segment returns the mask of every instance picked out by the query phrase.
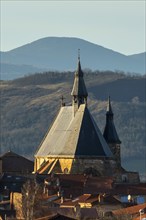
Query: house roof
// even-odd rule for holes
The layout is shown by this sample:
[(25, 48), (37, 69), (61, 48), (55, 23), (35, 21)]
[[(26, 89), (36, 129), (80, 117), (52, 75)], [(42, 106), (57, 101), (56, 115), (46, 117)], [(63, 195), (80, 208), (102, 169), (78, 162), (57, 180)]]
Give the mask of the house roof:
[(114, 181), (112, 177), (106, 177), (102, 176), (104, 177), (90, 177), (86, 179), (84, 187), (84, 193), (90, 193), (94, 194), (95, 192), (98, 193), (103, 193), (107, 192), (106, 193), (111, 191), (112, 190), (112, 186), (113, 182)]
[[(72, 194), (73, 195), (78, 196), (82, 194), (80, 193), (89, 194), (96, 194), (105, 193), (113, 195), (129, 195), (127, 194), (136, 195), (146, 195), (146, 183), (133, 184), (127, 183), (116, 184), (114, 181), (114, 177), (102, 176), (99, 177), (95, 176), (96, 177), (80, 174), (55, 174), (55, 178), (59, 178), (60, 184), (64, 191), (68, 196)], [(51, 175), (46, 175), (48, 176), (44, 177), (47, 182), (51, 182)], [(79, 191), (78, 192), (78, 193), (75, 192)], [(40, 176), (42, 175), (37, 175)]]
[(61, 199), (56, 200), (54, 203), (56, 203), (60, 205), (62, 207), (74, 207), (78, 205), (78, 204), (85, 203), (93, 203), (97, 201), (98, 201), (98, 195), (84, 194), (82, 195), (77, 197), (72, 200), (70, 199), (65, 199), (62, 204)]
[[(14, 157), (17, 158), (15, 157), (19, 158), (22, 158), (29, 161), (31, 160), (29, 160), (26, 158), (22, 156), (17, 154), (14, 152), (10, 150), (0, 155), (1, 160), (2, 159), (8, 157), (6, 158), (10, 157), (8, 158), (12, 157), (10, 158)], [(33, 161), (31, 161), (31, 162), (32, 162)]]
[(29, 160), (26, 158), (11, 151), (9, 151), (1, 155), (0, 156), (0, 157), (2, 161), (2, 171), (5, 172), (31, 172), (33, 171), (33, 167), (34, 165), (33, 161)]
[(133, 215), (140, 212), (138, 211), (141, 209), (143, 209), (141, 210), (146, 209), (146, 203), (143, 203), (143, 204), (132, 206), (125, 208), (112, 211), (113, 214), (116, 215), (131, 214)]
[(109, 148), (94, 120), (85, 104), (81, 104), (74, 117), (73, 108), (74, 107), (70, 106), (61, 107), (61, 108), (52, 126), (46, 135), (44, 139), (41, 144), (39, 149), (35, 156), (38, 157), (43, 157), (45, 156), (61, 158), (60, 157), (66, 158), (83, 157), (111, 157), (113, 156)]
[[(142, 214), (141, 216), (141, 220), (146, 220), (146, 214)], [(133, 220), (140, 220), (140, 217), (138, 212), (138, 217), (134, 217)]]
[(60, 208), (58, 212), (60, 214), (64, 216), (70, 216), (75, 219), (90, 219), (90, 220), (94, 219), (98, 219), (99, 217), (98, 211), (97, 208), (81, 208), (80, 210), (76, 210), (76, 211), (72, 208)]
[(136, 195), (146, 195), (146, 183), (140, 183), (138, 184), (115, 184), (113, 189), (112, 192), (116, 194), (122, 194), (129, 195), (127, 194)]

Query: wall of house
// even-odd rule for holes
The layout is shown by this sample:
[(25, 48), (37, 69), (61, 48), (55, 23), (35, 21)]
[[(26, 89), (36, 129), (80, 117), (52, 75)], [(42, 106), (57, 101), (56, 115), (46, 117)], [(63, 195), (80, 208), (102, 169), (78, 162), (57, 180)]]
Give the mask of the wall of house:
[(118, 182), (122, 183), (120, 182), (125, 183), (134, 183), (132, 184), (137, 183), (141, 182), (140, 181), (139, 174), (138, 172), (127, 172), (123, 173), (125, 172), (121, 173), (120, 175), (120, 173), (115, 176), (116, 183), (117, 182)]

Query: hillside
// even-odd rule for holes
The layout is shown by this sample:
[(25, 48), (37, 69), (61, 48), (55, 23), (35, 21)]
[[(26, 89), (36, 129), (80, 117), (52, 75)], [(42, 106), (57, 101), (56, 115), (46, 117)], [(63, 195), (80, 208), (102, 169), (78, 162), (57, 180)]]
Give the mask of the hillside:
[[(71, 104), (71, 97), (70, 95), (74, 78), (73, 72), (66, 72), (62, 73), (54, 72), (45, 72), (47, 73), (31, 75), (11, 81), (1, 81), (0, 89), (1, 95), (1, 152), (4, 152), (10, 149), (22, 155), (32, 158), (48, 128), (51, 124), (60, 107), (61, 100), (60, 99), (62, 94), (65, 98), (66, 105)], [(144, 172), (144, 166), (146, 147), (146, 131), (145, 122), (146, 118), (145, 111), (146, 104), (145, 89), (145, 76), (127, 76), (123, 74), (111, 72), (96, 72), (85, 73), (85, 81), (89, 93), (88, 106), (96, 120), (96, 121), (102, 132), (105, 124), (105, 119), (107, 100), (109, 94), (111, 95), (115, 124), (120, 138), (122, 142), (122, 159), (124, 165), (129, 167), (132, 162), (133, 169), (137, 169), (137, 165), (140, 172)], [(140, 163), (133, 163), (133, 161), (140, 161)]]
[(1, 70), (0, 79), (5, 80), (10, 80), (18, 78), (21, 76), (27, 75), (25, 74), (27, 73), (31, 74), (32, 73), (41, 72), (45, 71), (45, 69), (37, 68), (33, 66), (29, 65), (21, 65), (11, 64), (5, 63), (1, 63), (0, 66), (1, 64), (0, 72)]
[[(56, 37), (47, 37), (33, 42), (14, 49), (9, 51), (0, 53), (2, 66), (1, 71), (1, 79), (7, 80), (16, 78), (24, 76), (25, 74), (39, 72), (39, 68), (45, 71), (50, 70), (56, 70), (60, 71), (69, 70), (73, 70), (76, 62), (78, 47), (81, 50), (82, 64), (84, 68), (88, 68), (92, 70), (110, 70), (115, 71), (115, 70), (127, 72), (145, 74), (145, 53), (128, 56), (92, 43), (78, 38)], [(13, 71), (10, 70), (13, 69)]]

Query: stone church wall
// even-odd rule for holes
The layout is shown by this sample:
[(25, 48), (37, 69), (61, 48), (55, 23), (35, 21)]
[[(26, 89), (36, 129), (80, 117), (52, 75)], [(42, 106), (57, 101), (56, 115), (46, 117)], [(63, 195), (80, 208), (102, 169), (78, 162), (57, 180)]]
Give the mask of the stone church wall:
[(137, 172), (124, 172), (117, 166), (117, 162), (115, 160), (102, 158), (54, 158), (50, 157), (52, 158), (37, 158), (36, 164), (37, 164), (36, 170), (38, 170), (41, 166), (43, 169), (43, 165), (48, 161), (50, 165), (52, 164), (52, 165), (48, 171), (48, 173), (56, 173), (75, 174), (91, 174), (97, 176), (111, 176), (115, 177), (115, 181), (121, 183), (138, 183), (139, 181), (139, 176)]
[[(90, 174), (90, 173), (94, 175), (100, 176), (104, 175), (108, 176), (112, 176), (114, 171), (116, 168), (116, 164), (114, 160), (108, 160), (96, 158), (91, 158), (87, 159), (75, 158), (60, 158), (58, 159), (62, 173), (79, 174), (87, 173)], [(54, 169), (53, 168), (52, 173), (53, 171), (57, 172), (57, 168), (56, 170), (54, 166)], [(60, 172), (60, 170), (58, 167), (58, 172)], [(58, 164), (55, 165), (58, 166)]]
[(118, 182), (121, 183), (126, 183), (124, 184), (129, 183), (135, 184), (133, 183), (139, 183), (140, 181), (139, 177), (139, 173), (137, 172), (127, 172), (123, 173), (120, 173), (115, 176), (115, 179), (118, 184)]

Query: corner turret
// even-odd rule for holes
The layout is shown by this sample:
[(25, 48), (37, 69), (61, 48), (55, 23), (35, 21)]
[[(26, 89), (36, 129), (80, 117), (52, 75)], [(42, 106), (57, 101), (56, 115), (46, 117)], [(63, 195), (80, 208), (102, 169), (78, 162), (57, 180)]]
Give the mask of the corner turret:
[(115, 158), (115, 160), (119, 163), (117, 164), (121, 164), (120, 150), (120, 146), (121, 142), (118, 136), (114, 123), (114, 116), (111, 105), (110, 97), (109, 95), (108, 102), (106, 116), (106, 124), (105, 126), (103, 135), (111, 150)]

